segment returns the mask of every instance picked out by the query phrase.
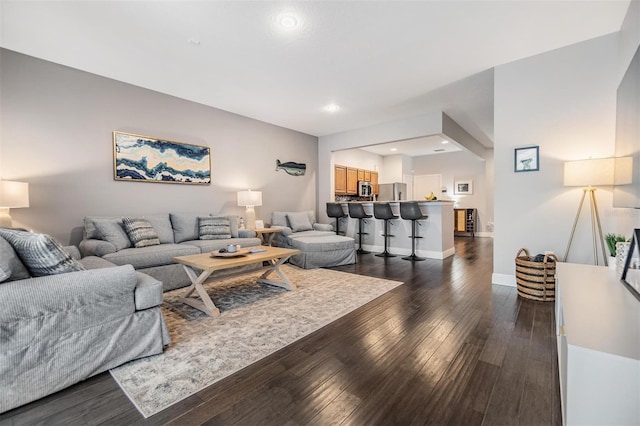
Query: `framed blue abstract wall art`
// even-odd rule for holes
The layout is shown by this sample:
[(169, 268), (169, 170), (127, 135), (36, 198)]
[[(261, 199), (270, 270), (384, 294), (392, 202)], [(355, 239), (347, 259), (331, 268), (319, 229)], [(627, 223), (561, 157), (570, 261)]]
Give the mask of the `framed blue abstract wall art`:
[(154, 138), (146, 136), (114, 131), (113, 135), (114, 169), (114, 179), (124, 181), (207, 185), (211, 184), (211, 156), (210, 147)]

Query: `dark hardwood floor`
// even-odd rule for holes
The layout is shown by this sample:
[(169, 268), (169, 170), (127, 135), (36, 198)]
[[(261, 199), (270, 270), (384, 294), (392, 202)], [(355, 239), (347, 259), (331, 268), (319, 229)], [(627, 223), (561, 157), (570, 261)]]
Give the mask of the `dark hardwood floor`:
[(493, 251), (491, 238), (456, 238), (456, 255), (443, 261), (430, 260), (413, 263), (398, 258), (385, 259), (363, 254), (357, 264), (336, 268), (343, 271), (403, 281), (403, 285), (320, 330), (148, 419), (143, 419), (107, 372), (41, 400), (0, 415), (0, 425), (47, 424), (84, 425), (170, 424), (175, 425), (330, 425), (408, 425), (431, 424), (473, 425), (561, 425), (555, 339), (553, 303), (539, 303), (518, 299), (515, 288), (491, 285)]

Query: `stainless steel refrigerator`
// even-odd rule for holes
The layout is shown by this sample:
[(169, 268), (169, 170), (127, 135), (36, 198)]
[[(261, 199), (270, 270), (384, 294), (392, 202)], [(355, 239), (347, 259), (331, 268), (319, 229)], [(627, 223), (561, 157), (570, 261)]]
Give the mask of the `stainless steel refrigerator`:
[(394, 201), (407, 200), (407, 185), (404, 183), (393, 183), (389, 184), (379, 184), (379, 193), (376, 201)]

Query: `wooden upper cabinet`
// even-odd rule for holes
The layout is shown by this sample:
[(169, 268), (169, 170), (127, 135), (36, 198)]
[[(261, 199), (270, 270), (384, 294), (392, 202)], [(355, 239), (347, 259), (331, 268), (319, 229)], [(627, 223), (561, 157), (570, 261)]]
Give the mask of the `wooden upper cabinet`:
[(371, 182), (371, 171), (367, 170), (364, 170), (364, 181), (369, 182)]
[(374, 195), (378, 195), (379, 190), (378, 181), (378, 172), (376, 172), (372, 171), (371, 174), (372, 192)]
[(347, 193), (347, 168), (344, 166), (335, 165), (335, 172), (334, 176), (335, 180), (335, 194), (343, 195)]
[(357, 195), (358, 189), (358, 169), (347, 167), (346, 174), (347, 175), (346, 182), (347, 182), (346, 187), (346, 194), (351, 195)]
[(358, 169), (357, 172), (357, 179), (358, 181), (362, 181), (366, 180), (365, 177), (365, 175), (366, 171), (362, 169)]

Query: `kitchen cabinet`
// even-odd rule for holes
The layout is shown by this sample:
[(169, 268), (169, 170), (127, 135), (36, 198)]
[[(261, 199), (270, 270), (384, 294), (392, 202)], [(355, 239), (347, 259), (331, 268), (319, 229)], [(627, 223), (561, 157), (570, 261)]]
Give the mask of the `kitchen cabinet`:
[(365, 179), (365, 170), (361, 169), (358, 169), (357, 172), (357, 180), (360, 181), (364, 181)]
[(369, 182), (371, 182), (371, 171), (367, 170), (364, 170), (364, 181)]
[(463, 209), (454, 209), (454, 232), (457, 234), (469, 234), (473, 237), (475, 237), (476, 225), (477, 210), (474, 208), (467, 208)]
[(346, 195), (357, 195), (358, 189), (358, 169), (347, 167), (346, 174)]
[(373, 172), (372, 170), (371, 174), (372, 192), (374, 195), (378, 195), (379, 191), (378, 180), (378, 172)]
[(347, 194), (347, 167), (343, 166), (336, 165), (334, 174), (335, 188), (335, 194), (342, 195)]

